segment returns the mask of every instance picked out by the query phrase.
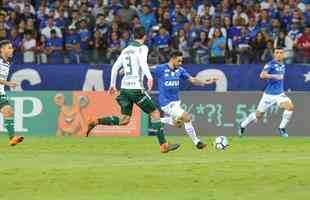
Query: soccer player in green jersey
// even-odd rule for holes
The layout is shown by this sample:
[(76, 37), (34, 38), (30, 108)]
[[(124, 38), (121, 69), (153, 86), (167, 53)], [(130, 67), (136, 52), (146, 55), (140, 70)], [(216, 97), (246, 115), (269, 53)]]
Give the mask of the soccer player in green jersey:
[(10, 61), (13, 56), (13, 54), (14, 50), (10, 41), (8, 40), (1, 40), (0, 43), (0, 111), (2, 114), (4, 118), (4, 124), (8, 132), (9, 138), (9, 143), (12, 147), (19, 143), (23, 141), (24, 138), (21, 136), (17, 136), (15, 135), (14, 126), (14, 112), (12, 107), (9, 102), (4, 90), (5, 86), (7, 86), (11, 88), (15, 88), (17, 85), (17, 83), (11, 81), (7, 81), (8, 76), (10, 67)]

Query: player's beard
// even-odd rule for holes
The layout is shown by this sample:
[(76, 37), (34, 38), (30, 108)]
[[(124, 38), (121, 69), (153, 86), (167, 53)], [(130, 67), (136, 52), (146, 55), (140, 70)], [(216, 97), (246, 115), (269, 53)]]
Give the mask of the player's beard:
[(13, 58), (14, 52), (10, 54), (7, 56), (7, 61), (10, 62), (11, 62)]

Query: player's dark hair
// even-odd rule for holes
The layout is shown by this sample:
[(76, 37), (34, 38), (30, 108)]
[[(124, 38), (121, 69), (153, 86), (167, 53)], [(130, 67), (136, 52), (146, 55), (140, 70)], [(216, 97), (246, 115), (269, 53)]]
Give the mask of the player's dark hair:
[(142, 39), (146, 34), (145, 30), (143, 26), (138, 26), (140, 27), (136, 27), (133, 32), (134, 38), (135, 39)]
[(174, 58), (179, 57), (183, 55), (182, 52), (178, 51), (179, 50), (175, 50), (170, 53), (170, 58)]
[(284, 50), (284, 46), (282, 45), (277, 45), (274, 49), (273, 47), (273, 52), (275, 52), (277, 50)]
[(0, 48), (1, 48), (6, 45), (9, 44), (11, 44), (10, 40), (4, 39), (2, 40), (0, 40)]

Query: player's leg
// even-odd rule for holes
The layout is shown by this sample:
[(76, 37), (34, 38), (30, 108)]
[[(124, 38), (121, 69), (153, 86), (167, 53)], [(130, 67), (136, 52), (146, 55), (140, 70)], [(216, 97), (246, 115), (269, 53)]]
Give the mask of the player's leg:
[(151, 126), (156, 130), (156, 134), (158, 141), (160, 145), (160, 150), (163, 154), (164, 153), (178, 149), (180, 145), (178, 144), (168, 144), (164, 134), (163, 125), (161, 121), (160, 120), (160, 113), (151, 99), (151, 98), (147, 93), (140, 90), (141, 91), (136, 91), (136, 93), (132, 98), (132, 99), (143, 111), (151, 116)]
[(279, 134), (283, 137), (288, 137), (288, 134), (286, 130), (286, 127), (290, 120), (293, 114), (294, 110), (294, 105), (291, 100), (287, 97), (282, 97), (282, 100), (279, 100), (278, 104), (280, 108), (283, 108), (284, 110), (283, 114), (282, 115), (282, 119), (278, 130)]
[(184, 124), (185, 130), (187, 134), (191, 139), (192, 141), (198, 149), (204, 149), (206, 146), (206, 144), (205, 144), (197, 137), (195, 129), (192, 123), (191, 117), (190, 114), (184, 111), (183, 112), (180, 118), (179, 118)]
[(170, 103), (166, 106), (161, 109), (168, 115), (169, 115), (173, 122), (174, 127), (176, 124), (177, 123), (182, 125), (183, 123), (187, 135), (191, 138), (192, 142), (195, 144), (198, 149), (202, 149), (206, 147), (206, 145), (205, 144), (201, 142), (201, 140), (197, 137), (195, 129), (193, 126), (190, 114), (184, 111), (181, 106), (181, 101), (175, 101)]
[[(154, 107), (156, 109), (148, 114), (151, 116), (151, 120), (152, 126), (156, 131), (156, 135), (158, 139), (158, 141), (160, 145), (160, 152), (162, 153), (166, 153), (177, 149), (181, 146), (178, 144), (169, 144), (166, 139), (165, 136), (163, 128), (163, 125), (160, 120), (160, 114), (159, 110)], [(142, 105), (141, 104), (141, 108), (145, 106), (146, 104)], [(143, 110), (148, 113), (148, 111), (144, 109)]]
[(15, 136), (14, 123), (14, 114), (13, 110), (8, 101), (6, 95), (5, 97), (4, 95), (0, 97), (0, 105), (1, 109), (0, 110), (3, 115), (4, 119), (4, 125), (8, 132), (9, 140), (10, 140), (9, 143), (12, 147), (13, 146), (23, 141), (24, 138), (21, 136)]
[(270, 95), (264, 94), (263, 95), (258, 105), (256, 112), (254, 112), (249, 115), (248, 115), (246, 119), (240, 123), (240, 128), (239, 126), (238, 134), (240, 137), (244, 135), (245, 129), (250, 123), (255, 122), (256, 122), (261, 119), (264, 114), (269, 107), (276, 103), (276, 102)]
[(161, 110), (164, 112), (165, 116), (166, 117), (161, 117), (160, 119), (163, 124), (166, 124), (177, 127), (178, 128), (183, 127), (181, 126), (185, 123), (178, 119), (181, 117), (181, 116), (183, 112), (178, 116), (174, 116), (173, 110), (175, 109), (175, 104), (179, 103), (176, 101), (173, 102), (171, 102), (165, 106), (161, 107)]
[(88, 129), (86, 133), (86, 137), (88, 137), (92, 130), (98, 125), (116, 126), (119, 125), (127, 125), (130, 121), (132, 113), (133, 106), (133, 102), (127, 97), (126, 92), (127, 91), (121, 90), (119, 95), (118, 95), (116, 99), (118, 103), (121, 108), (121, 111), (122, 115), (120, 116), (104, 116), (99, 118), (92, 122), (88, 125)]

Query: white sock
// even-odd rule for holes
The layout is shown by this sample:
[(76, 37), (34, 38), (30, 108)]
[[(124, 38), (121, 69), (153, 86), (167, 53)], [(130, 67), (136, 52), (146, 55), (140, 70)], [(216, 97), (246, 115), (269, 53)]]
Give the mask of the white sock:
[(287, 125), (290, 120), (293, 113), (293, 111), (285, 110), (284, 111), (282, 117), (282, 118), (279, 128), (286, 128)]
[(241, 127), (245, 128), (246, 126), (257, 119), (256, 117), (256, 113), (252, 113), (241, 123)]
[(184, 123), (185, 130), (187, 134), (191, 139), (195, 145), (200, 141), (196, 135), (196, 133), (191, 121), (189, 122)]
[(164, 124), (168, 124), (173, 126), (174, 124), (174, 119), (173, 121), (172, 117), (162, 117), (164, 118), (160, 118), (160, 121)]

